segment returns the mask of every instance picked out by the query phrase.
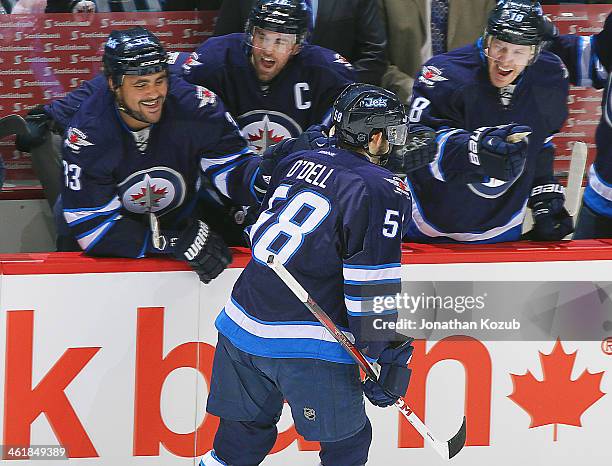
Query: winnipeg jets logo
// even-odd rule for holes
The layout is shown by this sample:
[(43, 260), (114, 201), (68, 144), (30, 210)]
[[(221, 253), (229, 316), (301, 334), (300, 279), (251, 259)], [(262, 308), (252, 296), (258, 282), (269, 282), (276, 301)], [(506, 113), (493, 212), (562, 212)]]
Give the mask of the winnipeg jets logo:
[(70, 148), (75, 152), (79, 152), (82, 147), (90, 146), (95, 145), (88, 141), (86, 134), (78, 129), (73, 127), (69, 127), (67, 131), (67, 135), (64, 141), (64, 145)]
[(215, 93), (204, 87), (200, 86), (196, 86), (196, 95), (200, 102), (198, 108), (203, 107), (207, 105), (216, 105), (217, 97)]
[(151, 209), (154, 207), (158, 207), (160, 203), (166, 196), (168, 192), (168, 186), (163, 186), (157, 187), (157, 185), (151, 183), (151, 179), (147, 174), (144, 181), (146, 183), (144, 187), (140, 186), (140, 192), (130, 194), (133, 203), (142, 206), (150, 207)]
[(396, 187), (394, 189), (396, 193), (406, 196), (409, 199), (411, 199), (411, 194), (409, 190), (408, 185), (400, 178), (396, 176), (392, 177), (394, 178), (386, 178), (384, 179)]
[(334, 57), (334, 63), (338, 63), (345, 66), (345, 67), (349, 69), (353, 69), (353, 67), (350, 62), (347, 61), (346, 58), (341, 55), (337, 53), (336, 53)]
[(442, 70), (434, 66), (428, 65), (429, 66), (424, 66), (420, 76), (419, 77), (419, 81), (425, 84), (430, 87), (435, 85), (435, 83), (445, 81), (449, 79), (443, 76), (442, 75)]
[(241, 129), (242, 136), (248, 141), (250, 149), (256, 153), (261, 154), (269, 147), (287, 138), (297, 137), (302, 131), (301, 127), (292, 119), (286, 115), (279, 112), (256, 110), (238, 117), (238, 124)]
[(162, 215), (182, 204), (185, 194), (185, 183), (181, 175), (172, 169), (165, 167), (154, 167), (148, 170), (135, 173), (119, 184), (120, 197), (123, 205), (128, 211), (139, 214), (152, 212)]

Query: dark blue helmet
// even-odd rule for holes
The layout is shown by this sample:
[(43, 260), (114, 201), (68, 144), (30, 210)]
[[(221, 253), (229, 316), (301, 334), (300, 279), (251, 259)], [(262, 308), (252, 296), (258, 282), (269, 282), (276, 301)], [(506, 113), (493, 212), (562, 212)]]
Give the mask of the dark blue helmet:
[(103, 59), (104, 72), (107, 77), (111, 77), (114, 88), (122, 85), (124, 75), (133, 75), (140, 76), (157, 73), (168, 69), (167, 56), (166, 51), (157, 37), (145, 28), (139, 26), (129, 29), (112, 31), (105, 45)]
[(388, 90), (369, 84), (354, 83), (345, 88), (336, 100), (333, 106), (333, 118), (335, 133), (339, 140), (351, 146), (363, 148), (367, 148), (372, 133), (376, 131), (382, 131), (390, 145), (401, 145), (405, 144), (408, 129), (405, 108), (396, 95)]
[(543, 10), (539, 2), (528, 0), (500, 0), (489, 15), (484, 40), (485, 47), (487, 47), (490, 39), (494, 37), (502, 41), (518, 45), (528, 45), (534, 47), (534, 55), (531, 61), (534, 62), (541, 50), (542, 43), (545, 39), (546, 28)]
[(281, 33), (296, 35), (296, 44), (302, 44), (306, 40), (309, 32), (310, 14), (310, 10), (304, 0), (257, 0), (249, 16), (246, 26), (246, 31), (248, 35), (252, 35), (254, 27)]

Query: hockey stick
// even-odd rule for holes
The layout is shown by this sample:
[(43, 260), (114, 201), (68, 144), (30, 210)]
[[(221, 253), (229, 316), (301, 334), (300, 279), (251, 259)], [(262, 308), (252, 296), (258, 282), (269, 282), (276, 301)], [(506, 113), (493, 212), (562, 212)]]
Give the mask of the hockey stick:
[(4, 138), (4, 137), (16, 134), (16, 135), (27, 134), (28, 130), (25, 120), (19, 115), (13, 114), (14, 115), (9, 115), (0, 119), (0, 139)]
[[(276, 260), (274, 255), (269, 255), (267, 265), (272, 269), (293, 293), (309, 310), (343, 347), (371, 380), (376, 381), (378, 376), (373, 366), (338, 327), (334, 323), (328, 315), (320, 307), (300, 284), (282, 264)], [(436, 439), (428, 428), (406, 403), (401, 396), (395, 404), (397, 408), (424, 439), (428, 440), (437, 453), (447, 460), (452, 458), (465, 446), (466, 436), (466, 420), (465, 415), (460, 429), (451, 439), (445, 442)]]
[(565, 206), (570, 215), (576, 216), (578, 213), (581, 195), (581, 190), (587, 159), (587, 146), (584, 142), (578, 141), (574, 143), (572, 151), (568, 175), (565, 198)]

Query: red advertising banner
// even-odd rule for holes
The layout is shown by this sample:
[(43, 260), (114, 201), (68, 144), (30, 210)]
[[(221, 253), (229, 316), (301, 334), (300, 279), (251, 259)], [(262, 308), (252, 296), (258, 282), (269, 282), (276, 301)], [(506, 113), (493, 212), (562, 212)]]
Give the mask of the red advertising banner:
[[(88, 80), (100, 71), (103, 45), (111, 30), (139, 26), (147, 27), (163, 41), (168, 51), (190, 51), (212, 35), (216, 13), (208, 11), (194, 12), (156, 12), (24, 15), (0, 15), (0, 116), (16, 113), (24, 115), (34, 106), (62, 97), (79, 86), (82, 80)], [(29, 155), (15, 150), (13, 137), (0, 140), (0, 154), (4, 159), (7, 170), (6, 184), (27, 185), (36, 184), (36, 178), (32, 170)]]
[[(112, 29), (142, 25), (152, 30), (166, 44), (168, 51), (189, 51), (212, 35), (216, 12), (137, 12), (125, 13), (18, 15), (0, 15), (0, 116), (16, 113), (24, 114), (35, 105), (62, 97), (77, 87), (82, 80), (89, 79), (101, 69), (101, 57), (104, 41)], [(590, 88), (572, 86), (569, 101), (569, 117), (563, 130), (555, 139), (557, 150), (555, 169), (560, 176), (566, 174), (574, 141), (585, 141), (589, 148), (589, 164), (595, 156), (594, 133), (601, 117), (601, 92)], [(547, 6), (546, 11), (563, 33), (590, 35), (599, 32), (607, 15), (611, 9), (610, 5), (573, 5), (564, 6)], [(7, 186), (37, 184), (31, 165), (29, 155), (15, 150), (13, 138), (0, 140), (0, 154), (4, 159), (7, 170)]]

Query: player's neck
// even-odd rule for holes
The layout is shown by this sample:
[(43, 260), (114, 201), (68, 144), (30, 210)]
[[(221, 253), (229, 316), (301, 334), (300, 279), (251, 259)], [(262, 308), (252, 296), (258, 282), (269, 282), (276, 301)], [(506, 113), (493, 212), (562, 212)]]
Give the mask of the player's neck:
[(122, 119), (128, 128), (132, 131), (138, 131), (151, 126), (151, 123), (144, 122), (136, 119), (131, 116), (123, 111), (120, 110), (119, 114)]

